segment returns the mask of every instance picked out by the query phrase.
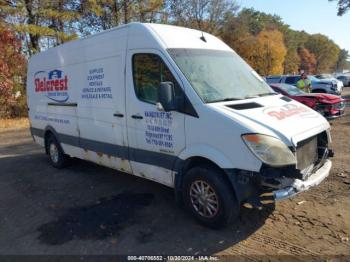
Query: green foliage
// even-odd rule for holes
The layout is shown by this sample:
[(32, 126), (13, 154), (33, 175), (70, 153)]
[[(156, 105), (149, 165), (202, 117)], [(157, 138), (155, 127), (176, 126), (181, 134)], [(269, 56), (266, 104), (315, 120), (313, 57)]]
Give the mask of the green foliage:
[(327, 37), (320, 34), (310, 35), (304, 46), (315, 56), (316, 60), (316, 72), (319, 73), (326, 72), (330, 72), (334, 70), (340, 52), (340, 48), (331, 40)]
[(68, 40), (76, 38), (77, 36), (73, 28), (74, 23), (79, 20), (80, 14), (76, 10), (72, 9), (73, 4), (76, 0), (58, 0), (54, 1), (38, 0), (7, 0), (6, 4), (2, 4), (0, 14), (5, 17), (5, 21), (20, 35), (25, 39), (26, 46), (24, 50), (29, 56), (43, 49), (63, 43)]
[(165, 3), (165, 10), (168, 14), (168, 23), (192, 28), (197, 29), (218, 35), (220, 30), (227, 20), (228, 16), (234, 14), (238, 9), (237, 3), (233, 0), (166, 0)]
[(258, 35), (261, 31), (266, 30), (276, 30), (283, 31), (285, 30), (289, 27), (283, 23), (281, 17), (280, 17), (276, 15), (272, 15), (257, 11), (251, 8), (249, 9), (245, 8), (238, 14), (237, 19), (246, 32), (248, 32), (253, 35)]
[(350, 64), (349, 59), (350, 61), (350, 56), (348, 51), (344, 49), (340, 50), (335, 70), (339, 72), (342, 72), (344, 70), (349, 70), (350, 68)]
[(111, 28), (123, 24), (136, 21), (141, 22), (162, 22), (164, 14), (163, 10), (164, 4), (164, 0), (91, 0), (87, 1), (79, 1), (76, 7), (79, 11), (81, 15), (78, 27), (79, 32), (84, 36), (93, 33)]

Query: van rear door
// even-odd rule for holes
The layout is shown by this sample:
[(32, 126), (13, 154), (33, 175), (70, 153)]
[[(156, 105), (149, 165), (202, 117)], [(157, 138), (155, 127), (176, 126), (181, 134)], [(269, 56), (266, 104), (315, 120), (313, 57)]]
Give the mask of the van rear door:
[(161, 53), (155, 50), (141, 50), (133, 49), (128, 52), (126, 64), (126, 81), (127, 97), (126, 101), (127, 111), (127, 121), (130, 161), (133, 173), (138, 176), (147, 178), (169, 186), (173, 185), (172, 169), (176, 158), (185, 146), (185, 131), (184, 127), (185, 115), (178, 112), (164, 112), (157, 110), (156, 103), (158, 100), (158, 90), (160, 83), (170, 81), (174, 83), (176, 91), (181, 89), (179, 83), (166, 60)]

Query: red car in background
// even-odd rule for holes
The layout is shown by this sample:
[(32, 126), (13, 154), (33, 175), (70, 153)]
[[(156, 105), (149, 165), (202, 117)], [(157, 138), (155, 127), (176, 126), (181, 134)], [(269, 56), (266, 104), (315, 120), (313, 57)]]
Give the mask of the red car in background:
[(282, 94), (303, 104), (304, 104), (318, 112), (328, 119), (333, 119), (344, 115), (346, 103), (342, 97), (334, 95), (323, 93), (306, 93), (298, 88), (294, 86), (286, 84), (270, 84), (271, 88), (276, 92)]

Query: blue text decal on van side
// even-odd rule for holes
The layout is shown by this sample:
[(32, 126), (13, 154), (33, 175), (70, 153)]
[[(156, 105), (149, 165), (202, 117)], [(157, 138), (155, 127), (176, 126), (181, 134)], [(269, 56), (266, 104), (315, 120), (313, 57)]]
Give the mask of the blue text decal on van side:
[(147, 144), (154, 145), (166, 149), (173, 149), (172, 121), (173, 121), (171, 112), (146, 111), (145, 111), (144, 113), (146, 122), (147, 128), (145, 132), (145, 139)]
[(100, 68), (96, 68), (90, 69), (89, 70), (87, 77), (87, 81), (88, 87), (84, 87), (82, 90), (82, 96), (81, 94), (82, 99), (112, 99), (112, 91), (111, 87), (107, 86), (104, 85), (104, 81), (105, 77), (104, 70), (101, 66)]
[(39, 71), (34, 74), (35, 92), (38, 93), (45, 93), (45, 96), (52, 100), (56, 102), (62, 103), (66, 102), (69, 98), (68, 91), (68, 76), (63, 74), (65, 73), (61, 70), (56, 69), (48, 72), (44, 71)]

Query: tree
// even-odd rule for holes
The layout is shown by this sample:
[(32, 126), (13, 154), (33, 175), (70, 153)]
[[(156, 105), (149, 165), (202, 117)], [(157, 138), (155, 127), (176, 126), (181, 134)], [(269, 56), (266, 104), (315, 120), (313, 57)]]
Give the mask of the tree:
[(166, 9), (169, 15), (169, 22), (178, 25), (188, 27), (205, 31), (211, 33), (217, 34), (224, 23), (226, 14), (230, 13), (232, 14), (238, 10), (238, 6), (234, 0), (167, 0), (166, 3)]
[(100, 31), (109, 29), (117, 26), (123, 24), (136, 21), (143, 22), (161, 22), (164, 13), (163, 9), (164, 5), (164, 0), (90, 0), (88, 1), (84, 1), (78, 2), (76, 9), (78, 9), (82, 17), (79, 23), (79, 31), (83, 36), (95, 33)]
[(301, 60), (296, 49), (288, 49), (285, 59), (284, 64), (284, 74), (288, 74), (293, 73), (291, 74), (297, 73), (300, 67)]
[(258, 50), (258, 42), (257, 37), (252, 35), (248, 33), (235, 40), (233, 43), (235, 45), (234, 48), (239, 55), (257, 71), (259, 71), (259, 62), (260, 58)]
[(265, 75), (276, 74), (283, 74), (283, 66), (287, 52), (285, 45), (284, 46), (284, 41), (282, 33), (277, 30), (273, 30), (271, 31), (261, 31), (257, 36), (260, 47), (260, 52), (262, 56), (260, 63), (261, 72)]
[(262, 31), (256, 36), (251, 35), (247, 34), (236, 42), (237, 46), (236, 50), (250, 65), (262, 75), (281, 74), (283, 73), (283, 66), (287, 52), (283, 41), (283, 37), (282, 33), (276, 30), (270, 31)]
[(18, 111), (25, 111), (25, 97), (21, 96), (17, 97), (17, 101), (15, 95), (16, 91), (20, 91), (24, 95), (24, 84), (26, 68), (26, 60), (21, 51), (21, 40), (17, 38), (14, 32), (10, 29), (4, 23), (0, 22), (0, 117), (10, 117), (18, 115)]
[(306, 32), (302, 31), (295, 31), (291, 29), (288, 27), (284, 27), (283, 30), (284, 40), (287, 50), (287, 54), (285, 59), (284, 68), (284, 73), (287, 74), (293, 73), (297, 73), (300, 67), (301, 61), (298, 51), (299, 48), (304, 46), (306, 41), (308, 40), (309, 36)]
[(315, 74), (316, 72), (316, 59), (314, 55), (315, 54), (309, 53), (311, 52), (307, 49), (303, 47), (302, 47), (298, 49), (298, 54), (300, 58), (300, 62), (301, 61), (299, 70), (302, 70), (308, 73), (309, 74)]
[(253, 35), (258, 35), (262, 30), (270, 31), (277, 30), (283, 32), (282, 28), (289, 27), (283, 23), (283, 22), (280, 16), (267, 14), (256, 10), (252, 8), (245, 8), (238, 14), (237, 19), (241, 27), (247, 32)]
[(237, 49), (239, 44), (245, 44), (237, 40), (242, 36), (249, 34), (256, 36), (263, 31), (269, 31), (278, 30), (283, 34), (284, 44), (287, 49), (287, 52), (283, 66), (284, 68), (284, 73), (288, 73), (297, 72), (300, 65), (300, 59), (297, 52), (298, 47), (304, 45), (308, 38), (308, 34), (302, 31), (300, 32), (290, 29), (288, 25), (284, 24), (282, 20), (279, 16), (267, 14), (255, 10), (251, 8), (249, 9), (244, 9), (235, 17), (226, 18), (226, 21), (222, 29), (221, 35), (224, 41), (228, 43), (232, 47)]
[[(338, 16), (342, 16), (343, 15), (348, 11), (350, 10), (350, 0), (337, 0), (338, 2)], [(334, 0), (328, 0), (331, 1), (336, 1)]]
[(305, 47), (312, 53), (313, 53), (316, 59), (316, 73), (320, 73), (329, 71), (333, 70), (336, 64), (340, 50), (340, 48), (331, 40), (327, 37), (323, 35), (319, 34), (314, 34), (316, 35), (311, 35), (305, 44)]
[(341, 50), (340, 50), (338, 58), (335, 69), (336, 71), (341, 72), (346, 69), (350, 69), (350, 61), (349, 63), (350, 56), (348, 51), (344, 49), (343, 49)]
[(58, 0), (54, 1), (38, 0), (7, 0), (1, 7), (1, 14), (5, 17), (5, 21), (11, 25), (17, 33), (21, 34), (25, 39), (26, 46), (25, 51), (30, 55), (48, 47), (54, 46), (77, 37), (74, 30), (73, 23), (79, 20), (79, 14), (71, 9), (75, 1), (73, 0)]

